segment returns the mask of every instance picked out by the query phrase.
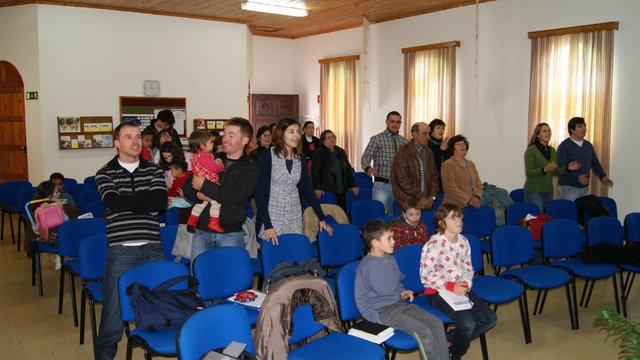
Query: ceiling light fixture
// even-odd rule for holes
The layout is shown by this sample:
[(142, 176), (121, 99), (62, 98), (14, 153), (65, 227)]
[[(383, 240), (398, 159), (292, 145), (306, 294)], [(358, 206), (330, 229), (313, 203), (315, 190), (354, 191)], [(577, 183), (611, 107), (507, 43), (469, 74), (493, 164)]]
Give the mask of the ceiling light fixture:
[(282, 15), (299, 17), (303, 17), (308, 16), (308, 11), (303, 8), (294, 7), (281, 5), (269, 4), (261, 2), (249, 1), (244, 1), (241, 5), (241, 9), (245, 10), (261, 12)]

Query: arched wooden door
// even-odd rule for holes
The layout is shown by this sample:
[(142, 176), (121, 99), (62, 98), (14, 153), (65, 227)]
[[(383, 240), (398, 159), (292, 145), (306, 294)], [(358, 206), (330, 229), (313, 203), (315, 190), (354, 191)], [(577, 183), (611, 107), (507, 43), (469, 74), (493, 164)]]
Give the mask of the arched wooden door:
[(0, 155), (2, 166), (0, 166), (0, 182), (15, 180), (28, 180), (28, 170), (26, 140), (25, 113), (25, 106), (24, 101), (25, 97), (23, 80), (18, 71), (12, 64), (6, 61), (0, 61)]

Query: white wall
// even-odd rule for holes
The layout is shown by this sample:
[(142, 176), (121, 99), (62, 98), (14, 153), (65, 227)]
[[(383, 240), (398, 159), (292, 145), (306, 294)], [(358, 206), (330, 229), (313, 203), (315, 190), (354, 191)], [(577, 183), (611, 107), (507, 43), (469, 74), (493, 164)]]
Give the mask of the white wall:
[[(39, 69), (37, 27), (37, 13), (38, 7), (34, 5), (26, 5), (0, 9), (0, 59), (12, 63), (17, 69), (22, 77), (25, 91), (39, 91)], [(40, 138), (40, 100), (25, 101), (25, 121), (27, 137), (28, 159), (28, 170), (31, 179), (42, 179), (43, 147)]]
[[(461, 40), (461, 46), (457, 51), (457, 72), (456, 125), (458, 132), (466, 134), (471, 143), (469, 158), (476, 162), (483, 180), (511, 190), (524, 184), (523, 154), (527, 140), (530, 46), (526, 32), (611, 21), (620, 21), (620, 27), (615, 36), (612, 143), (610, 176), (616, 184), (609, 195), (617, 199), (621, 218), (630, 211), (640, 211), (640, 192), (636, 191), (635, 180), (639, 172), (635, 165), (638, 152), (635, 140), (640, 134), (640, 123), (635, 118), (635, 99), (640, 89), (640, 72), (636, 71), (635, 61), (640, 55), (640, 43), (636, 40), (640, 32), (640, 3), (623, 0), (539, 0), (535, 1), (515, 0), (502, 0), (480, 4), (479, 21), (478, 67), (474, 66), (476, 49), (475, 34), (476, 18), (475, 5), (373, 25), (370, 29), (371, 111), (363, 113), (362, 145), (366, 147), (369, 137), (384, 129), (384, 117), (389, 110), (403, 110), (403, 60), (400, 48), (453, 40)], [(319, 85), (319, 67), (316, 60), (323, 54), (335, 56), (359, 53), (361, 46), (361, 28), (295, 40), (295, 82), (301, 97), (301, 108), (311, 115), (318, 115), (319, 111), (315, 99)]]
[(293, 51), (294, 47), (294, 42), (288, 39), (272, 38), (260, 36), (253, 36), (251, 40), (252, 44), (252, 48), (251, 69), (252, 73), (251, 86), (251, 92), (255, 94), (296, 94), (296, 88), (294, 82), (294, 64), (296, 63)]

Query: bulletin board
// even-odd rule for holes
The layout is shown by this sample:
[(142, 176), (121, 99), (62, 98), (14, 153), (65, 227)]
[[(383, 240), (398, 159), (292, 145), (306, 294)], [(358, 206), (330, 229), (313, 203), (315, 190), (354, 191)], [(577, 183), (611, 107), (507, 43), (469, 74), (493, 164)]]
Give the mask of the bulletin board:
[(113, 118), (110, 116), (100, 116), (86, 117), (83, 116), (79, 117), (57, 117), (58, 131), (59, 149), (64, 150), (90, 149), (99, 148), (113, 148)]
[(224, 134), (224, 128), (228, 119), (210, 119), (198, 118), (193, 120), (193, 130), (204, 130), (208, 131), (213, 130), (217, 130), (220, 134)]
[(182, 97), (136, 97), (120, 96), (120, 122), (134, 122), (139, 126), (141, 131), (147, 126), (150, 125), (152, 120), (155, 119), (159, 111), (167, 109), (172, 111), (176, 120), (174, 128), (180, 136), (187, 136), (186, 131), (186, 98)]

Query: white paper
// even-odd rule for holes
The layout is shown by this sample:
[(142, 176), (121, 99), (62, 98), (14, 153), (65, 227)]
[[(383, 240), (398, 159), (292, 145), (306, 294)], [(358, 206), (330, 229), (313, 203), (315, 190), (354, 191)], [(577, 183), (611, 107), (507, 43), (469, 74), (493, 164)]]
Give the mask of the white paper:
[(467, 296), (461, 296), (454, 293), (450, 291), (443, 291), (438, 293), (444, 301), (445, 300), (450, 306), (453, 310), (458, 311), (471, 309), (473, 304)]

